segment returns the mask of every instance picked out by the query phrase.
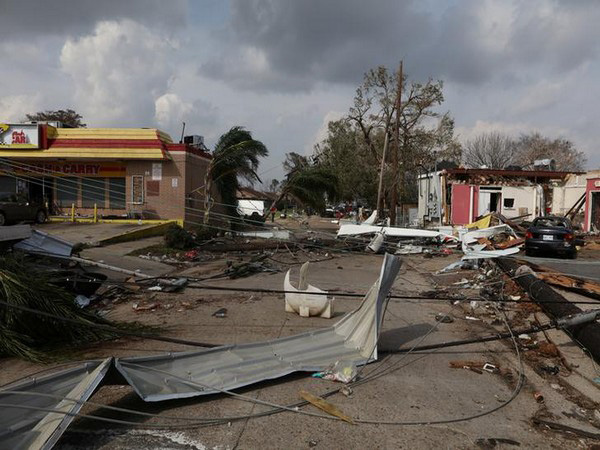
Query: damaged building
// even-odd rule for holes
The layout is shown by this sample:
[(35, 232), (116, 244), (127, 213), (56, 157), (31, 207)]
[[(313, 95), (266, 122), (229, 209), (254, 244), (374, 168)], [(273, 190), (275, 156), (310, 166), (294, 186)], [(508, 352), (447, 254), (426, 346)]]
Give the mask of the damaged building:
[[(553, 199), (558, 196), (565, 199), (564, 188), (567, 179), (585, 175), (579, 172), (573, 172), (542, 170), (528, 170), (452, 168), (420, 175), (418, 179), (418, 210), (420, 224), (464, 225), (472, 222), (483, 215), (494, 212), (499, 213), (509, 218), (522, 217), (532, 218), (548, 213), (561, 213), (561, 211), (555, 211)], [(569, 191), (569, 198), (573, 197)]]

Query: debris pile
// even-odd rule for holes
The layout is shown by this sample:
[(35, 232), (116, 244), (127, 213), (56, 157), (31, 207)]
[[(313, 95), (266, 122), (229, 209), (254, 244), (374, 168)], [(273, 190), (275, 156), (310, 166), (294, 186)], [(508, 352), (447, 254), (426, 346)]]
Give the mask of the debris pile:
[[(82, 343), (114, 338), (120, 336), (116, 327), (127, 327), (127, 325), (114, 323), (82, 308), (75, 302), (76, 294), (56, 284), (56, 279), (46, 272), (42, 272), (20, 259), (4, 256), (0, 260), (0, 354), (15, 356), (26, 359), (38, 361), (48, 359), (48, 354), (41, 349), (59, 345), (78, 345)], [(94, 327), (95, 324), (114, 326), (116, 331)], [(81, 282), (75, 281), (74, 286), (82, 287)], [(40, 313), (47, 313), (49, 316), (41, 316)], [(30, 283), (33, 278), (36, 283)], [(62, 320), (54, 317), (59, 316)]]

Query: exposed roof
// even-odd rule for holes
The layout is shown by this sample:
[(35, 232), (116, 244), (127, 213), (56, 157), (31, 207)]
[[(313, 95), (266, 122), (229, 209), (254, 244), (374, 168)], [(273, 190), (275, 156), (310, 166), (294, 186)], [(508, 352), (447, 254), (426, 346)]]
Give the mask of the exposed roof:
[(496, 169), (463, 168), (455, 168), (453, 169), (446, 169), (444, 172), (451, 175), (476, 176), (497, 176), (519, 178), (535, 178), (558, 179), (564, 178), (571, 174), (583, 174), (584, 172), (534, 170), (518, 170)]
[(250, 187), (240, 187), (236, 194), (236, 199), (260, 200), (274, 200), (276, 196), (275, 194), (271, 193), (264, 192), (256, 190)]

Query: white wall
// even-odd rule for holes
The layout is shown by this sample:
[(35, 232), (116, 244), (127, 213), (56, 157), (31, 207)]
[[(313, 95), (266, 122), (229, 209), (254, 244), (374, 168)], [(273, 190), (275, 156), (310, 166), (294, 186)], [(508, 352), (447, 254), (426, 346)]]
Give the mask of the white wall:
[[(553, 188), (552, 208), (552, 214), (562, 215), (566, 214), (569, 210), (585, 192), (586, 186), (586, 182), (588, 178), (595, 178), (600, 176), (600, 170), (594, 170), (582, 175), (570, 175), (565, 179), (565, 183), (561, 186), (557, 186)], [(583, 207), (580, 211), (580, 214), (583, 210)]]
[(421, 223), (427, 220), (438, 219), (439, 217), (441, 207), (440, 184), (440, 178), (441, 171), (421, 175), (418, 179), (418, 186), (419, 190), (418, 195), (418, 219)]
[[(502, 186), (501, 214), (508, 218), (516, 217), (524, 213), (531, 213), (530, 219), (535, 218), (534, 214), (539, 214), (540, 208), (540, 201), (536, 186), (519, 186), (515, 187), (511, 186)], [(514, 199), (514, 205), (510, 208), (505, 207), (506, 201), (508, 199)], [(527, 211), (522, 210), (526, 207)]]

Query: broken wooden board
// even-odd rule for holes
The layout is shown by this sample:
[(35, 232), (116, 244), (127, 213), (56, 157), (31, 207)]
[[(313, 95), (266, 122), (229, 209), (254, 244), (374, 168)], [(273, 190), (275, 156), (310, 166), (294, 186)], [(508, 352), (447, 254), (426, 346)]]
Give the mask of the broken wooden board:
[(522, 238), (513, 238), (515, 239), (510, 239), (506, 241), (496, 244), (495, 243), (495, 248), (498, 249), (503, 249), (515, 247), (524, 243), (526, 239)]
[(588, 296), (596, 298), (600, 298), (600, 283), (595, 282), (590, 280), (586, 280), (575, 276), (554, 273), (542, 272), (538, 272), (537, 276), (549, 284), (567, 289)]
[(569, 275), (558, 272), (556, 269), (532, 263), (531, 262), (518, 259), (519, 262), (528, 266), (534, 271), (536, 276), (540, 279), (551, 285), (575, 292), (575, 293), (596, 299), (600, 299), (600, 283), (584, 278), (572, 275)]
[(306, 391), (302, 390), (298, 392), (302, 398), (310, 403), (316, 407), (329, 414), (339, 418), (351, 424), (355, 424), (352, 418), (344, 413), (336, 406), (320, 397), (314, 395)]

